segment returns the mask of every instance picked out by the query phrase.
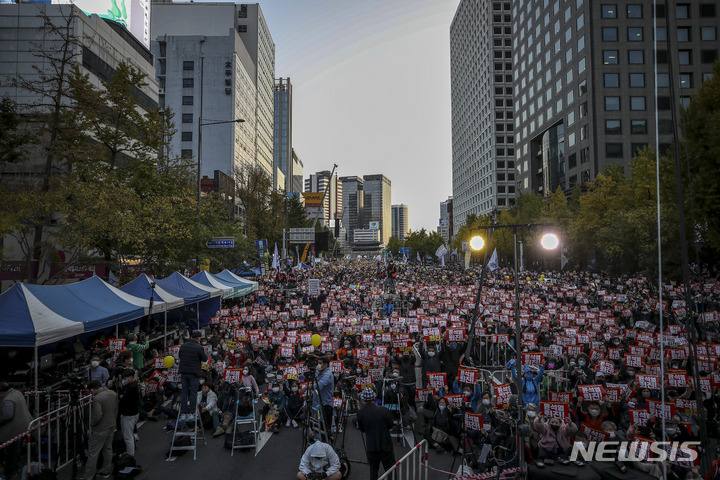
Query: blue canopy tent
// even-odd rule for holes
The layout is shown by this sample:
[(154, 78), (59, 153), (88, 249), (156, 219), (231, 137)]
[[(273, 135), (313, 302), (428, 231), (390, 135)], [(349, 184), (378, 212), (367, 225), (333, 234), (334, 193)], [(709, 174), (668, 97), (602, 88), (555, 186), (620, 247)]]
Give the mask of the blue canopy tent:
[(220, 298), (224, 289), (202, 284), (194, 281), (184, 276), (177, 272), (175, 272), (164, 279), (156, 280), (156, 283), (169, 292), (177, 296), (182, 296), (185, 300), (185, 305), (196, 303), (196, 314), (198, 326), (202, 323), (208, 323), (210, 318), (216, 313), (220, 306)]
[[(149, 300), (136, 297), (114, 287), (95, 276), (91, 278), (77, 283), (53, 286), (22, 284), (16, 284), (0, 296), (0, 346), (35, 347), (35, 386), (37, 391), (38, 368), (37, 347), (65, 339), (80, 334), (99, 330), (143, 317), (151, 310)], [(152, 312), (164, 311), (166, 305), (162, 300), (152, 306)]]
[(250, 293), (250, 286), (237, 280), (231, 280), (221, 279), (216, 276), (206, 271), (202, 271), (190, 278), (194, 281), (204, 285), (222, 289), (222, 298), (235, 298)]
[(185, 299), (175, 295), (166, 290), (153, 279), (143, 273), (135, 279), (120, 288), (123, 291), (137, 297), (144, 298), (153, 299), (153, 307), (156, 302), (163, 302), (165, 306), (164, 313), (164, 325), (163, 344), (166, 349), (167, 345), (167, 330), (168, 310), (185, 306)]
[(237, 269), (233, 269), (232, 273), (240, 277), (255, 277), (261, 275), (261, 274), (260, 270), (254, 267), (250, 268), (247, 268), (243, 270)]
[(253, 281), (241, 278), (234, 274), (230, 271), (226, 269), (221, 272), (214, 275), (214, 276), (222, 281), (231, 285), (237, 284), (246, 286), (242, 289), (240, 294), (235, 296), (243, 296), (252, 293), (258, 289), (258, 282)]

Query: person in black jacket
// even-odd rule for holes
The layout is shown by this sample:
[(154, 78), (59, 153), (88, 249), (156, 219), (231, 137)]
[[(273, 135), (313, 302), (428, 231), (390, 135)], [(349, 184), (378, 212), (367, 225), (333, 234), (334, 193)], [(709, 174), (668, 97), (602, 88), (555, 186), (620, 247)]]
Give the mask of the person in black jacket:
[(133, 457), (135, 453), (135, 427), (137, 423), (139, 415), (139, 408), (141, 400), (139, 385), (135, 377), (135, 371), (131, 369), (125, 369), (122, 374), (121, 388), (119, 397), (118, 410), (120, 417), (121, 429), (126, 448), (126, 452)]
[(180, 404), (180, 420), (182, 421), (194, 419), (194, 414), (196, 409), (197, 397), (197, 393), (199, 386), (199, 379), (202, 374), (202, 363), (208, 360), (204, 349), (197, 341), (203, 335), (198, 331), (194, 331), (191, 336), (191, 340), (187, 341), (180, 347), (179, 354), (180, 363), (179, 368), (182, 386)]
[(360, 431), (366, 433), (366, 441), (367, 459), (370, 466), (370, 480), (378, 479), (379, 466), (381, 462), (386, 472), (395, 462), (393, 442), (389, 431), (393, 426), (393, 420), (392, 415), (388, 409), (377, 405), (375, 401), (376, 395), (373, 389), (367, 387), (360, 395), (365, 405), (357, 412), (357, 420)]

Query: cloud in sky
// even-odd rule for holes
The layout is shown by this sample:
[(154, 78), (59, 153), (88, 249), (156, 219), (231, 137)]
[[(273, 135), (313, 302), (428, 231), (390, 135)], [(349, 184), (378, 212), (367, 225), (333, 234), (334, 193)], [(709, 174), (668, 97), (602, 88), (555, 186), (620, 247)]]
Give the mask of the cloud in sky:
[(439, 203), (452, 194), (449, 41), (449, 27), (459, 0), (259, 0), (260, 5), (276, 46), (276, 77), (290, 77), (293, 84), (293, 143), (304, 165), (305, 176), (320, 170), (328, 170), (337, 162), (339, 176), (382, 173), (392, 181), (392, 204), (408, 204), (411, 229), (436, 229), (439, 215)]

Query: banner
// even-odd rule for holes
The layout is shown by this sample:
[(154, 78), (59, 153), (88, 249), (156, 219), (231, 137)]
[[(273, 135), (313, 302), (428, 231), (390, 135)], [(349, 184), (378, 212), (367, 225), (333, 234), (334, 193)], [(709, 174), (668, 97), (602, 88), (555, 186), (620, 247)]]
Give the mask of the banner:
[(433, 389), (431, 388), (419, 388), (415, 390), (415, 393), (416, 401), (421, 402), (426, 402), (430, 395), (432, 395)]
[(540, 410), (542, 415), (552, 418), (564, 419), (569, 417), (569, 406), (567, 403), (557, 402), (552, 402), (540, 401)]
[(600, 385), (578, 385), (577, 387), (579, 391), (579, 396), (583, 397), (583, 401), (595, 401), (602, 400), (605, 395), (604, 387)]
[(661, 387), (659, 378), (657, 375), (641, 374), (637, 374), (636, 377), (637, 385), (641, 388), (648, 388), (652, 390), (659, 390)]
[(548, 392), (550, 402), (556, 402), (569, 404), (573, 402), (572, 401), (573, 396), (572, 392), (560, 392), (552, 390)]
[(511, 394), (511, 384), (501, 384), (499, 385), (494, 385), (495, 403), (496, 408), (505, 409), (509, 408), (509, 402)]
[(226, 368), (224, 372), (223, 380), (228, 383), (240, 383), (242, 375), (242, 369), (238, 368)]
[(543, 361), (543, 354), (540, 352), (526, 352), (522, 354), (522, 361), (523, 367), (534, 366), (541, 366)]
[(465, 426), (467, 430), (473, 430), (478, 431), (483, 428), (483, 419), (481, 414), (471, 413), (469, 412), (465, 412)]
[(461, 366), (458, 371), (456, 379), (459, 383), (474, 384), (477, 382), (477, 370)]
[(645, 426), (650, 417), (650, 413), (648, 410), (636, 408), (629, 408), (630, 416), (630, 424), (637, 424)]
[(428, 385), (432, 387), (437, 389), (442, 388), (447, 386), (447, 377), (446, 373), (442, 372), (427, 372)]

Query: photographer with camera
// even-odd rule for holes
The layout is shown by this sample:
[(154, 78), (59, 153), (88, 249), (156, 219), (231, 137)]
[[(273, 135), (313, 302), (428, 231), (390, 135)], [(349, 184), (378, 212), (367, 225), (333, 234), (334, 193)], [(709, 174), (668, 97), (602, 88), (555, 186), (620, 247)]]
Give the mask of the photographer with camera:
[(197, 394), (199, 387), (199, 379), (202, 374), (202, 363), (208, 360), (204, 349), (197, 341), (203, 336), (198, 330), (191, 333), (191, 339), (181, 345), (179, 352), (179, 357), (180, 361), (179, 370), (182, 387), (180, 405), (180, 421), (193, 420), (195, 414), (197, 399)]
[(324, 479), (331, 480), (341, 480), (342, 474), (340, 470), (341, 466), (340, 460), (337, 454), (329, 444), (319, 441), (314, 441), (314, 437), (310, 437), (311, 444), (306, 450), (302, 457), (297, 476), (297, 480), (320, 480)]
[(322, 406), (323, 417), (325, 422), (326, 432), (330, 432), (332, 427), (333, 409), (334, 383), (334, 376), (329, 367), (330, 360), (325, 357), (319, 357), (316, 369), (316, 385), (319, 397), (319, 402)]
[(104, 476), (109, 476), (112, 471), (112, 447), (113, 435), (116, 430), (116, 420), (118, 413), (118, 399), (116, 393), (106, 388), (97, 380), (93, 380), (87, 385), (93, 396), (90, 420), (91, 432), (88, 442), (88, 456), (85, 466), (83, 480), (94, 480), (98, 459), (101, 451), (103, 455), (103, 465), (99, 473)]

